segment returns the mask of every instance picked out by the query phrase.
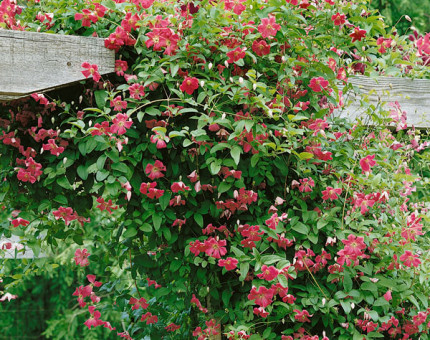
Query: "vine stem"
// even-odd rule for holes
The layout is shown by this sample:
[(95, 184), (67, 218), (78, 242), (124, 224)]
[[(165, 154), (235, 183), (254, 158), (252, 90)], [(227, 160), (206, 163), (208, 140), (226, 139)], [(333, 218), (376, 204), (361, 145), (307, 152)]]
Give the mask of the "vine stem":
[[(133, 279), (135, 287), (139, 296), (139, 298), (142, 298), (141, 294), (138, 288), (136, 279)], [(129, 251), (130, 265), (130, 269), (132, 269), (132, 263), (131, 248)]]
[(326, 299), (327, 300), (329, 299), (325, 294), (321, 287), (320, 286), (312, 273), (308, 267), (306, 263), (306, 261), (303, 261), (304, 264), (307, 270), (311, 276), (317, 286)]

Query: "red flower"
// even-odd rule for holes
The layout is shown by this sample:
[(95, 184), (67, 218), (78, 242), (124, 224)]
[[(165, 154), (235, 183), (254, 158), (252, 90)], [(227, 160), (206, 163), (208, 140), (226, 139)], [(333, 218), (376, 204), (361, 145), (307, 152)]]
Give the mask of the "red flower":
[(299, 179), (300, 183), (299, 190), (301, 192), (312, 192), (312, 187), (315, 187), (314, 179), (310, 178)]
[(126, 61), (120, 60), (115, 60), (115, 71), (118, 76), (123, 76), (125, 71), (128, 69), (128, 65)]
[(366, 36), (366, 32), (365, 30), (361, 30), (359, 27), (355, 27), (353, 33), (352, 32), (349, 36), (352, 38), (352, 42), (359, 41), (360, 41)]
[(367, 172), (371, 172), (371, 167), (372, 167), (376, 165), (376, 161), (374, 160), (375, 156), (376, 155), (369, 155), (365, 157), (361, 159), (360, 159), (359, 163), (362, 169), (363, 173)]
[(145, 321), (146, 319), (146, 323), (147, 325), (157, 323), (158, 321), (158, 316), (151, 314), (153, 313), (148, 312), (141, 316), (141, 321)]
[(362, 255), (364, 249), (365, 250), (366, 249), (366, 245), (364, 242), (364, 238), (362, 237), (358, 237), (352, 234), (350, 234), (347, 239), (348, 240), (342, 240), (342, 242), (345, 246), (344, 247), (346, 253), (349, 254), (358, 256)]
[(95, 200), (99, 203), (97, 206), (100, 210), (101, 211), (107, 210), (110, 214), (112, 214), (112, 210), (114, 210), (118, 209), (118, 206), (113, 206), (112, 200), (110, 200), (107, 202), (101, 197), (100, 197)]
[(190, 95), (199, 87), (199, 83), (197, 78), (193, 77), (186, 77), (180, 87), (180, 90), (189, 94)]
[(98, 67), (96, 64), (92, 64), (92, 65), (87, 62), (85, 62), (80, 66), (86, 69), (83, 71), (81, 71), (83, 75), (87, 78), (90, 76), (92, 76), (94, 80), (94, 81), (98, 82), (99, 81), (101, 77), (99, 73), (98, 72)]
[(248, 295), (248, 299), (251, 300), (255, 300), (255, 303), (261, 307), (265, 308), (271, 304), (274, 293), (273, 289), (267, 289), (266, 287), (262, 286), (257, 290), (254, 286), (251, 290), (250, 294)]
[(96, 327), (100, 325), (103, 325), (104, 323), (100, 318), (101, 315), (100, 312), (95, 310), (95, 306), (90, 306), (88, 307), (90, 314), (91, 314), (89, 319), (84, 322), (85, 325), (90, 329), (92, 328), (90, 327)]
[(238, 260), (234, 258), (230, 257), (229, 256), (226, 260), (221, 259), (218, 261), (218, 265), (221, 267), (225, 267), (227, 271), (233, 270), (237, 268)]
[(175, 182), (171, 185), (171, 189), (173, 193), (179, 193), (177, 192), (182, 191), (184, 192), (191, 189), (190, 188), (190, 187), (185, 185), (182, 181), (180, 182)]
[(122, 111), (122, 110), (127, 108), (127, 102), (121, 100), (121, 96), (117, 96), (110, 102), (110, 106), (114, 108), (112, 109), (115, 111)]
[(71, 221), (78, 219), (78, 215), (74, 212), (72, 208), (68, 207), (65, 208), (65, 207), (60, 206), (58, 210), (57, 211), (53, 211), (53, 214), (56, 219), (57, 220), (61, 218), (63, 218), (67, 226)]
[(269, 266), (263, 265), (261, 269), (262, 271), (262, 273), (257, 275), (260, 279), (265, 279), (263, 280), (271, 281), (275, 279), (278, 275), (279, 273), (278, 269), (277, 269), (273, 266), (267, 267)]
[(344, 25), (346, 20), (346, 18), (345, 14), (335, 13), (331, 18), (334, 23), (334, 25), (339, 26)]
[(233, 63), (245, 57), (245, 50), (239, 47), (236, 48), (236, 49), (226, 53), (226, 55), (230, 58), (226, 61), (229, 63)]
[(100, 282), (95, 280), (97, 276), (90, 274), (88, 275), (87, 276), (88, 281), (96, 287), (99, 287), (103, 284)]
[(262, 316), (260, 317), (265, 318), (270, 314), (262, 307), (258, 307), (260, 308), (255, 308), (253, 309), (253, 313), (257, 315), (258, 316)]
[(319, 78), (312, 78), (310, 82), (309, 87), (315, 92), (321, 92), (326, 89), (328, 88), (329, 82), (322, 77), (317, 77)]
[(64, 151), (64, 147), (61, 147), (56, 144), (54, 139), (49, 139), (47, 144), (43, 144), (42, 146), (43, 150), (48, 151), (53, 155), (58, 156)]
[(421, 262), (418, 258), (419, 257), (418, 255), (414, 255), (411, 251), (406, 250), (400, 257), (400, 259), (403, 263), (403, 264), (408, 267), (415, 266), (413, 267), (418, 267)]
[(177, 330), (182, 326), (178, 325), (177, 325), (173, 323), (170, 323), (169, 325), (164, 328), (169, 332), (173, 332)]
[(147, 309), (149, 305), (147, 303), (146, 299), (144, 298), (137, 299), (132, 297), (132, 299), (131, 297), (128, 303), (133, 305), (132, 310), (136, 310), (140, 308)]
[(18, 227), (19, 225), (26, 226), (30, 223), (30, 222), (22, 218), (19, 217), (11, 221), (12, 224), (14, 228)]
[(336, 195), (340, 195), (342, 192), (342, 188), (333, 188), (329, 186), (328, 186), (326, 190), (322, 191), (323, 196), (323, 200), (327, 200), (329, 199), (331, 200), (338, 199), (338, 196)]
[(292, 311), (298, 313), (294, 316), (297, 321), (302, 322), (310, 322), (310, 320), (311, 319), (307, 318), (313, 316), (309, 314), (306, 310), (300, 311), (296, 309)]
[(258, 27), (258, 31), (262, 34), (263, 39), (271, 36), (275, 36), (277, 32), (282, 28), (279, 24), (276, 24), (276, 18), (273, 16), (269, 16), (268, 18), (262, 18), (261, 23)]
[(98, 16), (93, 13), (95, 12), (93, 12), (88, 9), (84, 9), (83, 8), (82, 13), (76, 13), (74, 17), (75, 21), (82, 20), (82, 26), (86, 27), (90, 27), (91, 26), (91, 22), (95, 24), (98, 20)]
[(143, 85), (135, 83), (129, 87), (130, 98), (136, 99), (140, 101), (141, 97), (145, 96), (144, 87)]
[(127, 129), (129, 129), (133, 123), (131, 119), (125, 114), (118, 113), (115, 117), (112, 122), (113, 123), (111, 127), (110, 128), (110, 132), (113, 133), (117, 133), (118, 135), (122, 135), (126, 133)]
[(156, 130), (154, 135), (151, 135), (150, 140), (153, 144), (156, 144), (156, 148), (158, 149), (162, 149), (167, 147), (167, 143), (168, 143), (170, 139), (169, 138), (163, 134), (162, 134), (157, 131)]
[(76, 265), (80, 265), (82, 267), (88, 266), (89, 265), (89, 261), (88, 258), (90, 255), (90, 253), (88, 253), (87, 249), (82, 249), (84, 250), (78, 249), (75, 252), (74, 260), (75, 260)]
[(207, 255), (217, 259), (219, 259), (227, 253), (227, 249), (225, 247), (226, 244), (226, 240), (219, 240), (212, 237), (210, 238), (204, 242), (205, 246), (206, 247), (205, 252)]
[(252, 45), (252, 49), (258, 56), (262, 56), (266, 55), (270, 53), (270, 45), (267, 44), (266, 41), (262, 40), (255, 40)]
[(162, 171), (166, 171), (166, 167), (165, 166), (161, 161), (157, 160), (156, 160), (154, 164), (155, 165), (150, 164), (150, 163), (146, 165), (145, 172), (151, 180), (154, 180), (159, 178), (164, 177), (164, 173), (163, 175)]
[(383, 296), (386, 301), (389, 302), (391, 300), (392, 300), (391, 290), (388, 290)]

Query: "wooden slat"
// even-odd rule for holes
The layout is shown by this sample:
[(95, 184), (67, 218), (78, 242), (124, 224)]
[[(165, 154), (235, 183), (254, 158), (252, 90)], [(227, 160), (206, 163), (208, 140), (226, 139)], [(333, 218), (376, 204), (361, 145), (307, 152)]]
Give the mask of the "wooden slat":
[(98, 65), (99, 73), (103, 75), (114, 72), (115, 56), (114, 50), (105, 49), (103, 39), (99, 38), (74, 36), (7, 30), (0, 29), (0, 101), (11, 100), (36, 92), (42, 92), (60, 87), (64, 85), (85, 79), (81, 72), (83, 70), (81, 66), (83, 62), (87, 62)]
[[(5, 250), (0, 250), (0, 260), (3, 259), (11, 259), (38, 258), (47, 257), (47, 255), (42, 252), (40, 253), (38, 257), (35, 256), (32, 250), (28, 247), (27, 246), (24, 253), (21, 249), (21, 251), (18, 251), (15, 255), (15, 249)], [(12, 243), (13, 247), (17, 246), (16, 245), (16, 244), (20, 244), (20, 239), (17, 235), (13, 235), (9, 238), (0, 237), (0, 249), (6, 243)]]
[(360, 88), (360, 95), (355, 96), (351, 94), (345, 97), (345, 104), (352, 101), (345, 109), (334, 114), (355, 120), (360, 116), (365, 122), (369, 119), (364, 109), (359, 106), (359, 102), (360, 96), (368, 95), (370, 103), (376, 106), (380, 102), (391, 102), (398, 101), (401, 106), (402, 110), (407, 112), (407, 120), (408, 126), (414, 125), (419, 128), (426, 128), (430, 127), (430, 80), (424, 79), (416, 79), (389, 77), (379, 77), (375, 80), (364, 76), (358, 76), (350, 78), (349, 82)]

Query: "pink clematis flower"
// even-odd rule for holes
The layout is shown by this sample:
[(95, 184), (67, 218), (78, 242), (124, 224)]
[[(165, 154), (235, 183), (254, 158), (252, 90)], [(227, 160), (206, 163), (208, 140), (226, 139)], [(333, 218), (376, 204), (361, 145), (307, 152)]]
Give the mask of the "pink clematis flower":
[(89, 265), (89, 261), (88, 258), (90, 255), (90, 253), (88, 253), (87, 249), (82, 249), (84, 250), (78, 249), (77, 249), (75, 253), (74, 259), (76, 264), (82, 267), (88, 266)]

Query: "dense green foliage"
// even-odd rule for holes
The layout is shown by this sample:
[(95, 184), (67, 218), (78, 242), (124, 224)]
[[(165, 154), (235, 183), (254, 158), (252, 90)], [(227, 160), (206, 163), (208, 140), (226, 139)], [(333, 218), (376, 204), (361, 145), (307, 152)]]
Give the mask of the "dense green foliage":
[[(430, 1), (426, 0), (372, 0), (371, 5), (373, 9), (378, 9), (385, 18), (387, 25), (394, 26), (398, 29), (399, 34), (409, 34), (413, 33), (412, 26), (419, 30), (422, 33), (430, 31)], [(411, 21), (407, 18), (405, 16), (409, 17)]]

